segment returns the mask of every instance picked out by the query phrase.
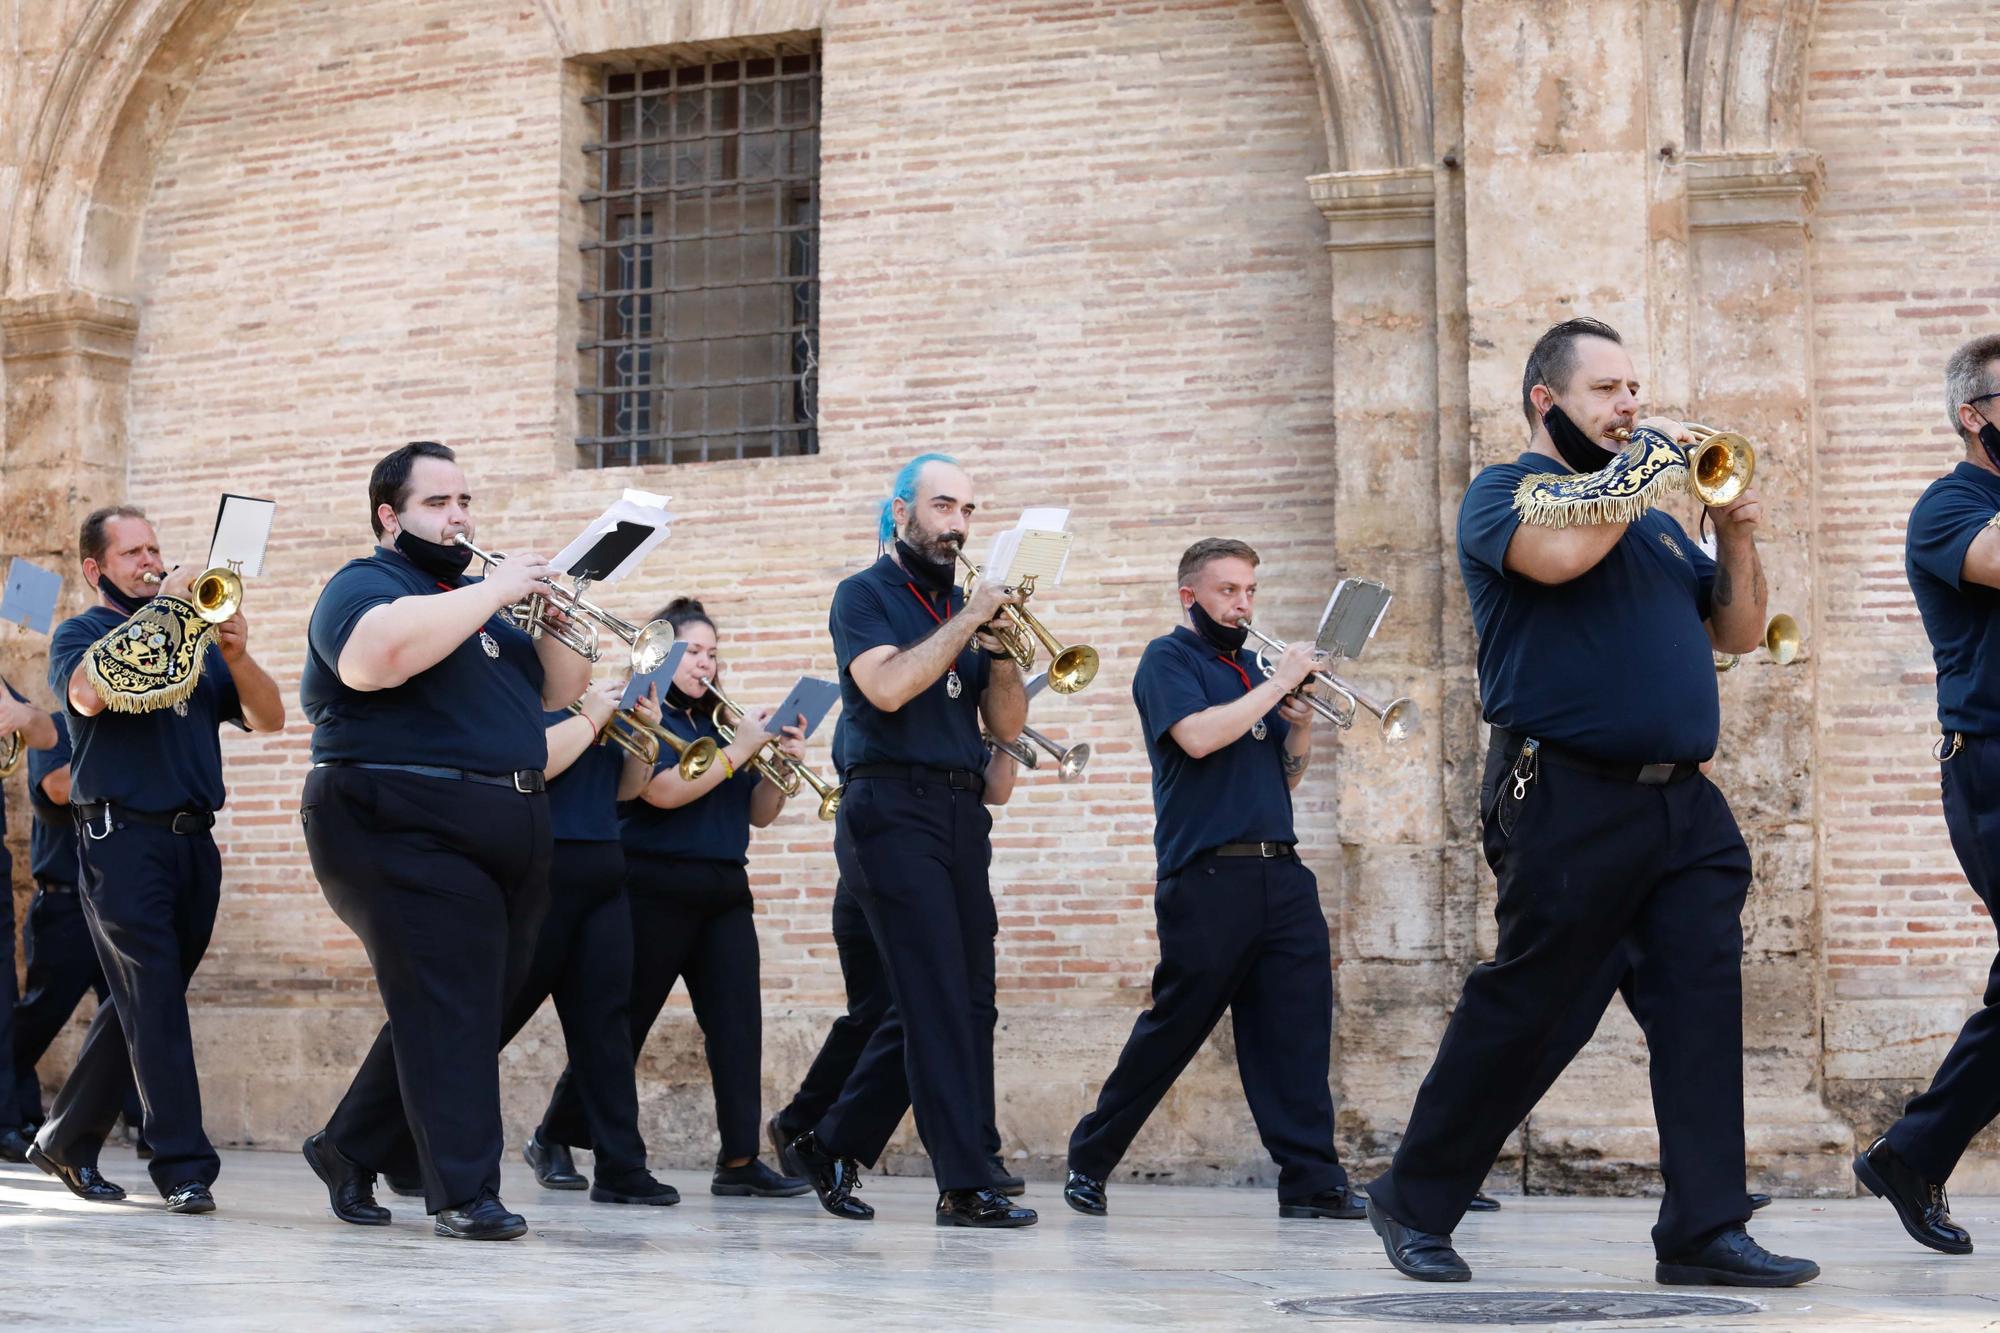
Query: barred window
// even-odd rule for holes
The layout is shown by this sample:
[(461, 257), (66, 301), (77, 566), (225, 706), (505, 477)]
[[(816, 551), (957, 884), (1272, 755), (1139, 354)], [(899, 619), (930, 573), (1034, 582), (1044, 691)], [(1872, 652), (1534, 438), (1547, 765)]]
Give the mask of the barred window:
[(596, 186), (581, 197), (595, 213), (595, 236), (586, 241), (585, 288), (580, 294), (585, 361), (578, 463), (592, 467), (816, 454), (819, 48), (795, 40), (722, 60), (606, 72), (601, 93), (587, 99), (597, 113), (600, 142), (586, 145)]

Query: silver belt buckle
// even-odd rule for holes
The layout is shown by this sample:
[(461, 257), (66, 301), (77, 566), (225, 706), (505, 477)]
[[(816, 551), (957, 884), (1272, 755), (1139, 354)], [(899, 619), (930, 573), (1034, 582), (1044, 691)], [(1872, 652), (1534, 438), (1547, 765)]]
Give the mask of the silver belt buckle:
[(1639, 771), (1637, 782), (1646, 785), (1665, 785), (1670, 781), (1677, 766), (1673, 763), (1656, 763), (1642, 766)]
[(1282, 855), (1282, 844), (1275, 842), (1266, 841), (1259, 844), (1260, 850), (1260, 857), (1264, 859), (1276, 859)]

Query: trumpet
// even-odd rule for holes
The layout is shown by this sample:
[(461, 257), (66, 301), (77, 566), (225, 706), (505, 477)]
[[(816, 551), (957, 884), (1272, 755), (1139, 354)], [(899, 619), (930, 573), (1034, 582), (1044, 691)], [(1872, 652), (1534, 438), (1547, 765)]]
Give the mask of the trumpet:
[[(593, 743), (602, 743), (609, 740), (650, 767), (658, 762), (660, 741), (635, 713), (622, 709), (614, 712), (612, 716), (596, 734)], [(583, 716), (585, 711), (580, 701), (574, 701), (567, 706), (572, 714)]]
[[(547, 635), (592, 663), (600, 659), (596, 634), (576, 622), (588, 622), (607, 630), (630, 647), (632, 670), (639, 675), (653, 670), (666, 660), (676, 637), (671, 623), (657, 619), (639, 626), (603, 609), (583, 596), (589, 580), (580, 580), (575, 588), (565, 587), (550, 579), (540, 592), (533, 593), (505, 611), (509, 621), (535, 639)], [(486, 553), (460, 532), (452, 539), (489, 567), (504, 556), (500, 553)], [(548, 620), (547, 613), (552, 606), (573, 622), (565, 626)]]
[(20, 770), (26, 754), (26, 744), (20, 732), (16, 731), (8, 735), (0, 744), (0, 777), (10, 777)]
[[(189, 600), (200, 619), (212, 625), (218, 625), (231, 619), (240, 608), (244, 596), (239, 561), (231, 561), (225, 566), (211, 567), (196, 577), (191, 586)], [(162, 584), (168, 576), (148, 571), (139, 575), (142, 582), (155, 586)]]
[[(1722, 506), (1733, 502), (1750, 486), (1755, 466), (1755, 450), (1747, 437), (1735, 431), (1720, 431), (1699, 423), (1683, 422), (1683, 426), (1696, 441), (1688, 456), (1689, 488), (1705, 506)], [(1632, 431), (1619, 427), (1611, 432), (1614, 438), (1629, 441)]]
[[(1762, 645), (1777, 665), (1787, 665), (1796, 659), (1802, 645), (1802, 631), (1794, 616), (1780, 612), (1768, 622)], [(1732, 669), (1740, 660), (1740, 655), (1715, 651), (1713, 655), (1715, 670), (1719, 673)]]
[[(803, 761), (775, 747), (778, 737), (767, 735), (761, 740), (752, 764), (760, 774), (788, 797), (796, 795), (803, 781), (821, 798), (817, 816), (823, 821), (835, 820), (845, 787), (829, 783), (820, 777)], [(743, 720), (748, 716), (722, 692), (711, 677), (703, 683), (719, 705)], [(735, 743), (736, 728), (724, 721), (718, 713), (715, 719), (716, 729), (728, 743)], [(766, 747), (771, 747), (768, 757), (765, 752)]]
[[(995, 743), (1019, 760), (1021, 754), (1013, 747), (1018, 744), (1024, 749), (1031, 745), (1048, 753), (1057, 763), (1057, 779), (1063, 783), (1073, 782), (1082, 776), (1092, 754), (1091, 746), (1085, 741), (1066, 746), (1060, 745), (1034, 727), (1024, 725), (1018, 741), (1010, 744)], [(1029, 748), (1029, 757), (1025, 766), (1032, 769), (1038, 767), (1033, 750)]]
[[(1053, 637), (1042, 623), (1023, 605), (1009, 604), (1003, 609), (1013, 624), (998, 635), (1003, 647), (1023, 672), (1033, 669), (1036, 640), (1052, 655), (1048, 672), (1050, 688), (1061, 694), (1075, 693), (1091, 683), (1098, 671), (1099, 657), (1095, 649), (1087, 645), (1064, 646)], [(1032, 597), (1035, 579), (1030, 575), (1018, 588), (1024, 598)], [(959, 558), (975, 578), (980, 575), (980, 569), (960, 551)]]
[[(1310, 676), (1311, 683), (1328, 685), (1340, 702), (1329, 701), (1303, 689), (1296, 693), (1325, 719), (1344, 729), (1351, 727), (1361, 708), (1380, 718), (1380, 733), (1385, 744), (1396, 745), (1406, 741), (1416, 733), (1422, 723), (1419, 705), (1406, 695), (1383, 705), (1331, 672), (1320, 668)], [(1258, 631), (1247, 617), (1237, 623), (1261, 644), (1255, 660), (1268, 679), (1276, 671), (1271, 654), (1282, 655), (1290, 645)]]

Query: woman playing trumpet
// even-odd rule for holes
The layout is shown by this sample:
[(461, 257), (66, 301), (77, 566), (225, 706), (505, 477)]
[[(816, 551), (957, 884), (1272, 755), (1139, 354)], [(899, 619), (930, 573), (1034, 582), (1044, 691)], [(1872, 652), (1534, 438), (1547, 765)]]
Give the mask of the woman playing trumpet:
[[(711, 1192), (727, 1196), (786, 1197), (805, 1193), (808, 1182), (779, 1174), (757, 1159), (761, 1079), (761, 1014), (759, 956), (746, 865), (750, 828), (770, 825), (784, 808), (785, 793), (757, 773), (754, 761), (767, 740), (763, 716), (754, 716), (726, 743), (717, 728), (708, 683), (718, 671), (718, 640), (714, 625), (698, 600), (679, 597), (660, 613), (687, 645), (662, 710), (662, 724), (688, 742), (707, 737), (718, 745), (721, 757), (693, 780), (681, 776), (670, 746), (636, 799), (625, 804), (622, 830), (634, 957), (627, 1024), (635, 1058), (677, 980), (685, 977), (711, 1072), (721, 1146)], [(542, 1123), (541, 1138), (549, 1143), (584, 1144), (589, 1131), (574, 1070), (565, 1070)], [(803, 755), (803, 729), (796, 725), (784, 728), (780, 749), (796, 758)]]

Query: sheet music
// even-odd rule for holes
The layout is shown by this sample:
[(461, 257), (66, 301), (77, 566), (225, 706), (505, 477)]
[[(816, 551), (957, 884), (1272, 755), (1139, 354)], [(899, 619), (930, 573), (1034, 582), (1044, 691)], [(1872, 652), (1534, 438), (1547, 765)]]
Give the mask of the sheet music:
[(276, 506), (276, 501), (225, 493), (221, 500), (205, 568), (233, 567), (246, 578), (261, 575)]
[(650, 533), (612, 570), (595, 581), (611, 584), (628, 575), (668, 534), (674, 516), (665, 507), (669, 497), (628, 488), (605, 512), (592, 522), (550, 562), (553, 569), (567, 574), (622, 522), (638, 524), (650, 529)]
[(1070, 510), (1057, 507), (1036, 507), (1025, 510), (1016, 526), (996, 535), (983, 568), (988, 576), (1012, 588), (1031, 576), (1043, 588), (1060, 585), (1073, 538), (1065, 529)]

